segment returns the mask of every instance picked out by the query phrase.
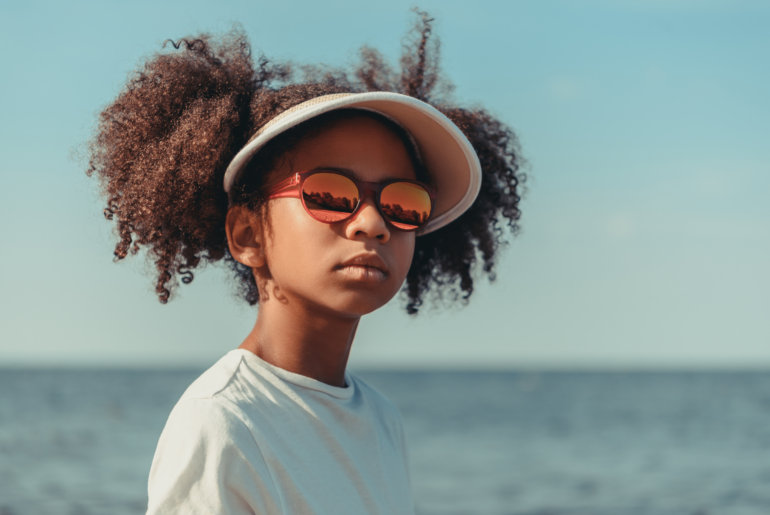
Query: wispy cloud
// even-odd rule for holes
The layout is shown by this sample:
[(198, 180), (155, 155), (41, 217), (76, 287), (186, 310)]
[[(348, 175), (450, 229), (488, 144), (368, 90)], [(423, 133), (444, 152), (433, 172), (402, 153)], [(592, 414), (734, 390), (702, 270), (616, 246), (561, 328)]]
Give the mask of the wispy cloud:
[(570, 102), (578, 99), (584, 95), (586, 89), (583, 82), (575, 78), (563, 77), (551, 79), (547, 84), (547, 89), (551, 97), (562, 102)]
[(635, 225), (631, 217), (625, 214), (615, 214), (608, 219), (606, 227), (608, 232), (612, 237), (619, 238), (623, 238), (631, 236), (634, 231)]
[(597, 0), (587, 5), (615, 10), (623, 10), (643, 12), (691, 12), (695, 13), (732, 12), (744, 12), (748, 11), (755, 12), (759, 11), (764, 12), (770, 11), (770, 4), (763, 0)]

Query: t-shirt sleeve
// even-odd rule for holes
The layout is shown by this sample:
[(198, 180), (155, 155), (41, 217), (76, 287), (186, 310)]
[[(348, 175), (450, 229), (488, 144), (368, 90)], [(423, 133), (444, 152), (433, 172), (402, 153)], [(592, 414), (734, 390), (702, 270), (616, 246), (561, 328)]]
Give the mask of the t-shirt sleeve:
[(244, 423), (214, 398), (181, 400), (174, 408), (161, 435), (152, 464), (148, 486), (149, 501), (147, 515), (217, 515), (276, 514), (281, 512), (279, 498), (267, 466), (251, 433)]

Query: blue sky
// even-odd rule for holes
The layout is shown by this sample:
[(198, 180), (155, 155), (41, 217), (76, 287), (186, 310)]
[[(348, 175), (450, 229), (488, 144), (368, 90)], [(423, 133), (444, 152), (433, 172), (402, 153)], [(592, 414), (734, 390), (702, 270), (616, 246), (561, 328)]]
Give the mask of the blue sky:
[[(434, 0), (419, 3), (435, 17), (446, 75), (455, 83), (458, 102), (486, 107), (517, 131), (530, 166), (521, 232), (506, 250), (493, 285), (481, 281), (468, 307), (428, 311), (413, 319), (401, 313), (398, 301), (362, 321), (352, 357), (353, 367), (423, 367), (668, 368), (770, 367), (770, 63), (770, 7), (766, 2), (714, 1), (459, 2)], [(98, 110), (115, 96), (138, 61), (170, 37), (227, 30), (235, 21), (243, 24), (255, 49), (273, 58), (342, 65), (355, 59), (360, 45), (373, 45), (395, 60), (403, 34), (412, 22), (411, 2), (121, 1), (26, 2), (7, 0), (0, 4), (0, 43), (4, 50), (0, 97), (0, 365), (203, 366), (238, 345), (253, 323), (255, 312), (233, 297), (226, 273), (212, 266), (166, 307), (156, 303), (144, 261), (111, 263), (113, 238), (94, 185), (71, 155), (87, 137)]]

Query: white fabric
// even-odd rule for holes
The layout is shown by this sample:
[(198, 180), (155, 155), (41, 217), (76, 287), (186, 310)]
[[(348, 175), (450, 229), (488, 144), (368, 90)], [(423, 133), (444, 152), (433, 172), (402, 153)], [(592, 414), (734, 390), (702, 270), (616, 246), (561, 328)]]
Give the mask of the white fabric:
[(277, 368), (245, 350), (234, 350), (227, 354), (190, 386), (172, 411), (160, 439), (150, 472), (148, 515), (187, 514), (215, 515), (266, 514), (341, 515), (348, 514), (397, 515), (414, 513), (402, 425), (397, 409), (378, 392), (346, 372), (346, 388), (333, 387), (312, 379)]

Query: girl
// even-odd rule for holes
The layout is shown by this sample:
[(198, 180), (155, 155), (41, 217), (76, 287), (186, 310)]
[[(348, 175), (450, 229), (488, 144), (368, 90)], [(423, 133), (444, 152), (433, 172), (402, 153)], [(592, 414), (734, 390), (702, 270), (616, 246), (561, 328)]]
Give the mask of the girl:
[(416, 314), (426, 294), (468, 299), (474, 286), (471, 274), (479, 257), (490, 278), (503, 231), (497, 224), (504, 219), (515, 232), (518, 218), (518, 151), (514, 133), (483, 110), (456, 107), (438, 95), (437, 43), (430, 39), (431, 21), (424, 14), (405, 48), (398, 77), (375, 50), (363, 48), (361, 63), (351, 72), (307, 68), (296, 81), (288, 65), (275, 65), (262, 58), (255, 68), (246, 37), (237, 30), (218, 40), (205, 35), (173, 43), (175, 50), (150, 57), (115, 101), (102, 112), (92, 145), (89, 173), (98, 175), (107, 199), (106, 217), (117, 224), (116, 260), (145, 248), (157, 267), (156, 292), (165, 304), (180, 281), (189, 284), (196, 268), (210, 262), (225, 262), (237, 276), (241, 296), (259, 308), (254, 328), (237, 349), (230, 352), (191, 385), (174, 408), (159, 441), (149, 477), (149, 514), (413, 514), (402, 425), (396, 409), (377, 392), (345, 370), (360, 317), (381, 307), (402, 289), (408, 314)]

